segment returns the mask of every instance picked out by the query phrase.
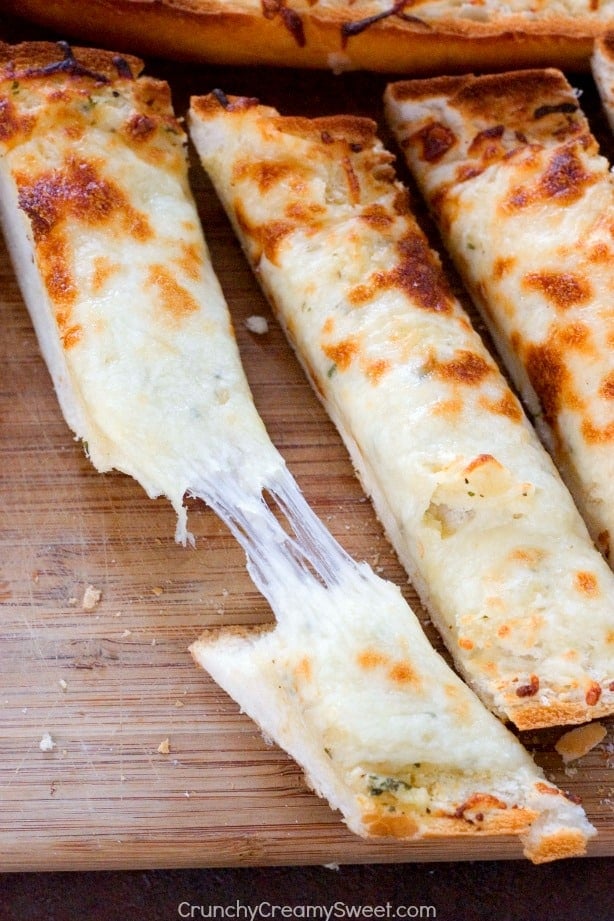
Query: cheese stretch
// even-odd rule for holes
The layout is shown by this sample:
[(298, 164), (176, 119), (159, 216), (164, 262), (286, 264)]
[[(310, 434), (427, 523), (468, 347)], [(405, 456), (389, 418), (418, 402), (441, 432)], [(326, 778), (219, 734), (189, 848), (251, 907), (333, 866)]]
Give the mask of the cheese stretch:
[(406, 192), (394, 177), (390, 156), (377, 139), (371, 121), (343, 116), (314, 119), (286, 117), (252, 99), (214, 94), (192, 100), (190, 130), (204, 166), (228, 212), (247, 255), (315, 389), (344, 438), (356, 468), (399, 555), (463, 675), (494, 711), (524, 727), (580, 721), (614, 710), (614, 576), (594, 546), (570, 496), (512, 392), (446, 282), (439, 263), (409, 210)]

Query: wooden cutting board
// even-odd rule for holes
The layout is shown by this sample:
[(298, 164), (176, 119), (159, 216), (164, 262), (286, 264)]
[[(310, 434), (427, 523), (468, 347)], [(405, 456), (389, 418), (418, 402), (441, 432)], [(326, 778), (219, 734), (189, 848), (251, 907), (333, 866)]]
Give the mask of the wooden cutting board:
[[(196, 538), (195, 550), (174, 544), (174, 514), (166, 501), (150, 501), (136, 483), (121, 474), (96, 474), (64, 423), (4, 249), (0, 247), (0, 711), (0, 871), (315, 863), (319, 864), (517, 858), (520, 845), (511, 839), (435, 840), (410, 844), (368, 843), (352, 835), (327, 805), (308, 791), (298, 767), (283, 753), (265, 742), (255, 727), (192, 661), (186, 649), (207, 625), (271, 621), (272, 613), (245, 573), (243, 553), (211, 511), (191, 502), (189, 525)], [(348, 551), (403, 587), (409, 601), (420, 614), (419, 604), (365, 499), (340, 440), (306, 382), (245, 263), (215, 196), (194, 160), (192, 177), (215, 266), (230, 304), (240, 347), (256, 402), (270, 432), (315, 511)], [(147, 71), (170, 80), (178, 113), (185, 112), (190, 92), (201, 93), (220, 85), (225, 91), (256, 95), (287, 113), (359, 112), (381, 120), (382, 77), (278, 71), (189, 68), (151, 61)], [(560, 730), (522, 736), (552, 780), (581, 798), (599, 833), (588, 853), (614, 855), (614, 748), (612, 726), (605, 742), (566, 772), (553, 747)], [(267, 317), (270, 329), (262, 336), (249, 332), (244, 321), (253, 314)], [(89, 585), (101, 596), (91, 606), (83, 603)], [(596, 111), (594, 91), (588, 82), (586, 97)], [(53, 747), (40, 746), (48, 733)], [(439, 644), (428, 622), (428, 635)]]

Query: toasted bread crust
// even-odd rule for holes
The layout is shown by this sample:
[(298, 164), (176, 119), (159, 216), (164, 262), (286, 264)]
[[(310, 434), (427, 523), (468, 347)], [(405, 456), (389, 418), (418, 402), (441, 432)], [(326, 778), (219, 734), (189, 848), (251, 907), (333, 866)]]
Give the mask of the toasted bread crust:
[(62, 34), (144, 54), (156, 54), (179, 60), (205, 61), (213, 64), (289, 66), (311, 68), (352, 69), (419, 74), (461, 71), (468, 68), (497, 69), (551, 64), (573, 70), (587, 70), (594, 39), (605, 31), (606, 19), (588, 14), (577, 17), (558, 15), (532, 19), (516, 14), (486, 21), (450, 16), (428, 19), (419, 15), (385, 15), (365, 27), (365, 8), (343, 1), (336, 8), (304, 3), (273, 2), (266, 5), (208, 0), (90, 0), (86, 5), (74, 0), (1, 0), (0, 7), (45, 26), (60, 30)]

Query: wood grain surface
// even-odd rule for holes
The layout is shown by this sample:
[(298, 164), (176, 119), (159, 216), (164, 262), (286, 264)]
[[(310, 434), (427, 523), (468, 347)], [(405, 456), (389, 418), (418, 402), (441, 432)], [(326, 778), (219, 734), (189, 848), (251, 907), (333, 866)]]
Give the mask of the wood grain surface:
[[(195, 550), (174, 544), (174, 514), (166, 501), (150, 501), (136, 483), (122, 474), (97, 474), (64, 424), (5, 250), (0, 246), (0, 706), (0, 871), (287, 864), (322, 864), (520, 858), (519, 843), (509, 839), (440, 839), (404, 844), (366, 842), (349, 833), (337, 815), (307, 789), (300, 770), (284, 753), (268, 743), (231, 700), (193, 664), (187, 647), (208, 625), (270, 621), (273, 615), (246, 575), (243, 554), (224, 527), (204, 505), (190, 502), (189, 526), (197, 538)], [(191, 176), (214, 263), (229, 301), (245, 366), (262, 418), (313, 508), (346, 550), (401, 586), (411, 604), (421, 614), (415, 595), (358, 484), (341, 441), (311, 391), (245, 263), (216, 198), (194, 158)], [(185, 67), (149, 60), (147, 72), (170, 80), (178, 113), (185, 113), (189, 96), (220, 86), (227, 92), (256, 95), (287, 113), (319, 114), (346, 111), (371, 115), (382, 125), (381, 95), (386, 79), (370, 75)], [(560, 729), (522, 736), (550, 779), (581, 798), (600, 835), (590, 844), (589, 855), (614, 855), (614, 726), (602, 744), (566, 771), (554, 748)], [(42, 37), (40, 31), (0, 21), (0, 38)], [(603, 132), (602, 119), (591, 82), (582, 76), (583, 100)], [(253, 314), (266, 316), (270, 329), (263, 336), (250, 333), (244, 321)], [(101, 592), (99, 602), (87, 611), (82, 600), (89, 585)], [(49, 752), (39, 746), (46, 732), (54, 742)], [(439, 645), (427, 621), (427, 634)], [(168, 739), (168, 753), (157, 750)]]

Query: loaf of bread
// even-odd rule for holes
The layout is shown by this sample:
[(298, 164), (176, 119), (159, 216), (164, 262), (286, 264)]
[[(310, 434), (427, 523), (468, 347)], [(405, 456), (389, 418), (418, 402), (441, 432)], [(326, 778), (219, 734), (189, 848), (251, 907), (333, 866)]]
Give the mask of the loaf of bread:
[(594, 3), (589, 0), (506, 0), (485, 0), (479, 4), (452, 0), (283, 0), (160, 0), (154, 3), (141, 0), (30, 0), (0, 0), (1, 8), (58, 31), (63, 36), (91, 41), (127, 51), (216, 64), (291, 66), (303, 68), (355, 69), (412, 74), (446, 73), (473, 68), (481, 70), (552, 64), (572, 70), (587, 69), (594, 39), (614, 17), (610, 0)]

